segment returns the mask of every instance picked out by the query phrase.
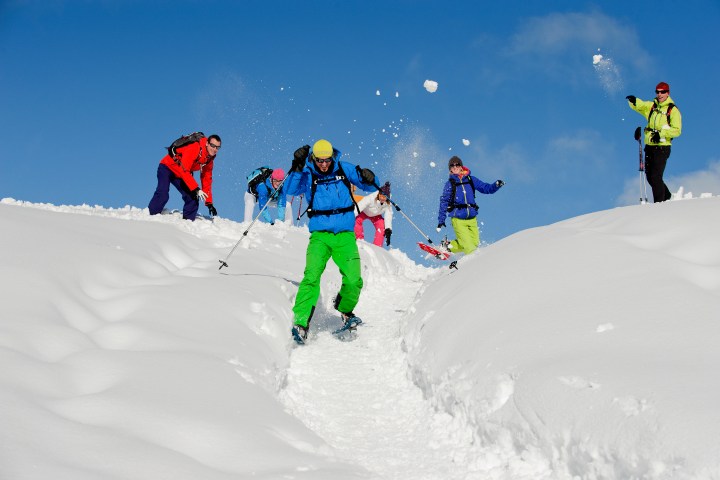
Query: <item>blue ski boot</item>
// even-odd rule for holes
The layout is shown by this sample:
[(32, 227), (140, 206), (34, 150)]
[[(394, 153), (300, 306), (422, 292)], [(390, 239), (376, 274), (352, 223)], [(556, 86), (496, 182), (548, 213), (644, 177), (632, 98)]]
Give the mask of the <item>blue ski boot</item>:
[(362, 320), (351, 312), (347, 313), (341, 313), (343, 324), (339, 329), (333, 331), (333, 334), (339, 334), (346, 331), (353, 332), (356, 330), (358, 325), (362, 323)]
[(298, 345), (304, 345), (306, 341), (308, 333), (308, 328), (304, 327), (300, 325), (294, 325), (291, 331), (293, 338)]

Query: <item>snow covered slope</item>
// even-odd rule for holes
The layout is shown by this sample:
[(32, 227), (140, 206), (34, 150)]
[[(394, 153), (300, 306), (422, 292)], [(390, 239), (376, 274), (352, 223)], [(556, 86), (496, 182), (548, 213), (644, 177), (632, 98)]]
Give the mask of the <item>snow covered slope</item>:
[(330, 307), (341, 278), (330, 261), (307, 347), (295, 347), (289, 336), (292, 302), (303, 272), (307, 229), (256, 223), (228, 261), (229, 268), (217, 268), (248, 226), (222, 219), (186, 222), (173, 215), (149, 217), (143, 209), (29, 204), (9, 199), (0, 202), (0, 288), (0, 478), (77, 480), (136, 479), (346, 478), (423, 479), (719, 478), (720, 393), (717, 314), (720, 297), (719, 198), (712, 198), (615, 209), (516, 234), (459, 261), (459, 271), (418, 266), (402, 252), (360, 243), (365, 288), (356, 312), (366, 322), (344, 342), (330, 334), (339, 320)]

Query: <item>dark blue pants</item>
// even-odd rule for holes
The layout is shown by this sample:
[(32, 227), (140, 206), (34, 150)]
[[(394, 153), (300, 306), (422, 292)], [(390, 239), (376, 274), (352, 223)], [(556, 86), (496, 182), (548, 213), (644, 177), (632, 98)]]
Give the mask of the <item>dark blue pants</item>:
[(148, 205), (149, 213), (153, 215), (161, 213), (169, 199), (169, 187), (171, 183), (181, 194), (184, 202), (183, 214), (183, 218), (194, 221), (198, 212), (199, 204), (198, 200), (191, 192), (185, 183), (178, 177), (164, 164), (158, 165), (157, 175), (158, 183), (153, 196)]

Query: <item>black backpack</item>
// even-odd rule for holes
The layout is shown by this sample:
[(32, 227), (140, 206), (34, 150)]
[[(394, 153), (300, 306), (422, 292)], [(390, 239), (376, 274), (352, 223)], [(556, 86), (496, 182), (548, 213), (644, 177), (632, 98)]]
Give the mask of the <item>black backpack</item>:
[[(475, 201), (475, 187), (472, 180), (469, 175), (465, 175), (461, 181), (456, 182), (454, 178), (449, 179), (452, 185), (452, 192), (451, 196), (450, 201), (447, 208), (447, 212), (450, 212), (455, 209), (460, 208), (464, 208), (473, 207), (477, 210), (479, 208)], [(469, 184), (473, 195), (473, 202), (468, 204), (459, 204), (455, 203), (455, 199), (456, 193), (458, 186), (465, 185)]]
[[(344, 213), (357, 209), (358, 215), (360, 212), (359, 207), (352, 194), (352, 186), (340, 164), (338, 162), (338, 168), (335, 175), (321, 179), (319, 176), (311, 172), (312, 179), (311, 188), (311, 194), (308, 202), (308, 206), (301, 216), (307, 213), (309, 219), (316, 215), (332, 215)], [(348, 188), (352, 202), (352, 205), (332, 210), (315, 210), (313, 207), (313, 202), (318, 183), (320, 184), (330, 183), (339, 180)], [(356, 171), (360, 174), (360, 167), (356, 165)]]
[(271, 174), (272, 174), (273, 170), (266, 166), (262, 166), (252, 171), (246, 178), (248, 185), (248, 192), (254, 195), (255, 198), (258, 199), (258, 193), (257, 188), (259, 184), (264, 183)]
[(201, 139), (205, 137), (204, 133), (200, 132), (193, 132), (193, 133), (182, 136), (174, 141), (170, 146), (166, 147), (170, 156), (174, 158), (177, 153), (177, 149), (190, 144), (197, 142)]

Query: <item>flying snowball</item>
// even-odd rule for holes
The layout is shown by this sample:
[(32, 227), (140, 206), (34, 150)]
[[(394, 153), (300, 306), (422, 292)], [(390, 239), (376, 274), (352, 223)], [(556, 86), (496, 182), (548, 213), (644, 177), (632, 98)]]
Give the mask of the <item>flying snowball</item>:
[(470, 145), (470, 141), (467, 139), (462, 139), (462, 141), (463, 145), (468, 146)]
[(604, 90), (609, 94), (613, 95), (622, 90), (623, 84), (621, 73), (619, 69), (611, 57), (608, 57), (598, 53), (598, 54), (593, 55), (593, 67)]
[(380, 90), (376, 90), (376, 96), (380, 96), (381, 92), (380, 94)]
[(438, 83), (434, 81), (430, 80), (426, 80), (423, 85), (426, 90), (431, 93), (432, 93), (436, 92), (438, 87)]
[(436, 163), (434, 162), (430, 162), (429, 165), (433, 168), (437, 167), (436, 166)]

